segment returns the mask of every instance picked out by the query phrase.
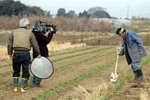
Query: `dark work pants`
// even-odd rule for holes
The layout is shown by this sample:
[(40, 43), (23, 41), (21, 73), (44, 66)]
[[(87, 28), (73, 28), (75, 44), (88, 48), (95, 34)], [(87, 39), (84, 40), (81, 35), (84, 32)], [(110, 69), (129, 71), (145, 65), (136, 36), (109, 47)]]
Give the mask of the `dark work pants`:
[(19, 77), (20, 75), (21, 65), (22, 67), (22, 78), (30, 79), (29, 78), (30, 74), (29, 73), (29, 67), (30, 61), (31, 59), (29, 51), (28, 53), (14, 53), (13, 58), (13, 69), (14, 73), (13, 71), (13, 77)]

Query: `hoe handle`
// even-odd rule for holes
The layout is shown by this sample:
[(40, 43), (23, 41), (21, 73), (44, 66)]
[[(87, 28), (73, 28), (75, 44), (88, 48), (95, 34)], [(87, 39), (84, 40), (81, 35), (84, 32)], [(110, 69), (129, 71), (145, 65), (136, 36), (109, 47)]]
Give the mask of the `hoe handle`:
[(115, 68), (115, 73), (113, 74), (117, 75), (117, 71), (118, 61), (118, 55), (120, 51), (120, 47), (117, 47), (116, 52), (117, 50), (117, 56)]

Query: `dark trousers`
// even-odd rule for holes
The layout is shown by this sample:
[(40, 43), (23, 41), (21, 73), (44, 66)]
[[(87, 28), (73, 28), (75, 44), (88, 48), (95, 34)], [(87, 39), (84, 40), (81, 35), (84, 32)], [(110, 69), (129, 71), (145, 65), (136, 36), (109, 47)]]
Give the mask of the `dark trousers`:
[(29, 51), (28, 53), (14, 53), (13, 58), (13, 69), (14, 73), (13, 71), (13, 77), (19, 77), (20, 75), (21, 65), (22, 67), (22, 78), (30, 79), (29, 78), (30, 76), (29, 71), (29, 67), (30, 61), (31, 59)]

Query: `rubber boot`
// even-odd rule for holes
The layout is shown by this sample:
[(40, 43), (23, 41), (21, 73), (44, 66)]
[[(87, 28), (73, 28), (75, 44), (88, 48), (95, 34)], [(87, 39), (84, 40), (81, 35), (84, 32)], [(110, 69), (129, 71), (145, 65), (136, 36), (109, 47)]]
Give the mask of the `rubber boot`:
[(143, 79), (143, 74), (141, 69), (140, 69), (135, 72), (137, 75), (137, 79), (134, 80), (135, 84), (137, 82), (141, 82)]
[(13, 77), (13, 81), (14, 87), (13, 92), (17, 92), (18, 90), (18, 83), (19, 77)]
[(28, 80), (29, 79), (24, 78), (22, 78), (21, 89), (21, 93), (25, 93), (27, 91), (25, 90)]
[[(132, 81), (133, 83), (135, 79), (136, 81), (138, 79), (138, 75), (136, 71), (132, 71), (134, 72), (134, 76), (135, 76), (133, 81)], [(131, 68), (134, 69), (134, 68), (131, 64)]]
[(134, 80), (137, 80), (138, 78), (138, 74), (135, 70), (134, 72), (134, 76), (135, 76)]

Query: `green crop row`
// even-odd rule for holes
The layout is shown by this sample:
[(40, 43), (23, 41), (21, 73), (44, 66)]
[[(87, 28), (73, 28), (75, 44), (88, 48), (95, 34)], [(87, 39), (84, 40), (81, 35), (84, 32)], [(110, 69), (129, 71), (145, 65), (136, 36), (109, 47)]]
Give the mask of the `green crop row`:
[(113, 47), (106, 47), (108, 48), (104, 48), (96, 50), (90, 52), (79, 54), (74, 55), (61, 58), (53, 60), (52, 61), (52, 62), (56, 62), (61, 60), (68, 59), (74, 57), (80, 56), (92, 53), (100, 51), (105, 50), (112, 48)]
[[(101, 57), (107, 55), (114, 53), (115, 52), (109, 52), (109, 53), (102, 55), (93, 56), (93, 57), (85, 59), (79, 62), (73, 64), (69, 66), (66, 66), (62, 68), (57, 69), (54, 71), (55, 73), (66, 69), (70, 67), (76, 66), (80, 64), (91, 60), (95, 58)], [(4, 77), (11, 74), (12, 72), (13, 71), (5, 73), (4, 73), (0, 75), (0, 76)], [(3, 90), (5, 91), (10, 89), (10, 87), (7, 87)], [(96, 50), (93, 52), (94, 51), (90, 52), (93, 53), (101, 50)], [(107, 48), (102, 49), (105, 50)], [(33, 80), (28, 81), (31, 82)], [(4, 93), (2, 92), (0, 92), (0, 93)]]
[[(54, 62), (62, 60), (69, 58), (70, 58), (83, 55), (91, 53), (98, 52), (98, 51), (108, 49), (113, 47), (108, 47), (110, 48), (106, 48), (100, 49), (87, 53), (76, 55), (66, 57), (53, 60), (51, 61)], [(51, 55), (54, 56), (66, 54), (72, 53), (84, 50), (94, 49), (94, 48), (98, 48), (98, 46), (94, 47), (92, 49), (92, 47), (87, 48), (83, 49), (75, 50), (77, 51), (67, 52), (56, 54)], [(12, 63), (8, 63), (10, 64), (0, 66), (0, 68), (7, 67), (11, 65), (12, 65)]]
[[(67, 88), (68, 88), (74, 84), (79, 82), (84, 79), (100, 71), (101, 70), (105, 69), (104, 68), (109, 66), (115, 63), (116, 60), (113, 60), (109, 62), (101, 65), (98, 67), (83, 74), (82, 74), (74, 79), (69, 81), (68, 82), (63, 84), (60, 86), (56, 87), (53, 89), (47, 92), (45, 92), (41, 93), (39, 97), (36, 98), (36, 100), (42, 100), (46, 99), (51, 96), (55, 94), (56, 93), (58, 93)], [(124, 57), (121, 57), (117, 60), (121, 60), (125, 58)]]
[(94, 56), (90, 58), (88, 58), (78, 62), (71, 65), (60, 68), (55, 70), (54, 72), (58, 72), (64, 70), (68, 68), (70, 68), (74, 66), (77, 66), (81, 64), (89, 61), (94, 59), (95, 58), (103, 57), (104, 56), (109, 55), (113, 53), (116, 53), (114, 52), (109, 52), (109, 53), (101, 55)]
[[(89, 52), (75, 55), (65, 57), (53, 60), (51, 61), (54, 62), (55, 62), (66, 59), (78, 56), (86, 55), (87, 54), (94, 53), (99, 51), (109, 49), (113, 47), (107, 47), (109, 48), (104, 48), (96, 50)], [(11, 71), (6, 73), (0, 74), (0, 76), (4, 76), (3, 77), (11, 74), (13, 72)], [(0, 66), (0, 68), (5, 67), (13, 64), (10, 64), (6, 65)]]
[[(53, 89), (47, 92), (41, 93), (39, 98), (38, 96), (36, 99), (37, 100), (43, 100), (48, 98), (56, 93), (58, 93), (74, 84), (77, 83), (87, 77), (89, 77), (89, 76), (94, 74), (101, 70), (105, 69), (104, 68), (109, 66), (115, 62), (114, 59), (113, 61), (106, 63), (93, 70), (87, 72), (81, 75), (73, 80), (68, 81), (68, 82), (63, 84), (60, 86), (56, 87)], [(129, 77), (123, 77), (118, 81), (120, 82), (118, 82), (113, 86), (113, 90), (112, 93), (116, 92), (119, 88), (120, 89), (125, 82)], [(108, 100), (111, 96), (111, 94), (105, 93), (103, 93), (103, 97), (102, 100)], [(141, 62), (141, 67), (146, 64), (150, 61), (150, 57), (147, 58), (146, 57), (142, 63)], [(121, 58), (118, 59), (120, 60), (125, 59), (123, 58), (125, 57), (121, 57)]]

